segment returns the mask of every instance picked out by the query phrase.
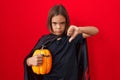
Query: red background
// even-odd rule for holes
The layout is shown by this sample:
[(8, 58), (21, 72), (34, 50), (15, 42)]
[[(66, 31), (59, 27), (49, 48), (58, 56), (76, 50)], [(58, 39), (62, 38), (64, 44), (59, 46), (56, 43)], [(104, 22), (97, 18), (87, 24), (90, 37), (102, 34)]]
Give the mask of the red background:
[(120, 47), (119, 49), (120, 41), (120, 36), (119, 32), (120, 26), (120, 1), (118, 0), (1, 0), (0, 3), (0, 68), (1, 80), (23, 80), (23, 61), (25, 57), (31, 50), (37, 41), (41, 36), (42, 35), (48, 33), (48, 31), (46, 25), (48, 11), (52, 5), (53, 6), (55, 4), (62, 3), (67, 9), (69, 13), (71, 21), (71, 25), (72, 24), (79, 26), (83, 26), (92, 25), (98, 27), (100, 31), (98, 35), (92, 37), (87, 39), (88, 41), (89, 59), (91, 80), (120, 80)]

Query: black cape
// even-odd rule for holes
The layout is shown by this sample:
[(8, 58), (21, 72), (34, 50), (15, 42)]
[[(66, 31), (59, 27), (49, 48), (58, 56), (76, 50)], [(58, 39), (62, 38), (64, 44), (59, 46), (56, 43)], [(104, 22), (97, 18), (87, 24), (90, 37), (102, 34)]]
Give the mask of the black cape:
[[(24, 80), (42, 80), (43, 78), (43, 76), (42, 75), (38, 75), (34, 73), (33, 72), (31, 67), (27, 66), (26, 61), (27, 58), (31, 57), (36, 49), (39, 49), (43, 46), (47, 46), (51, 44), (49, 43), (51, 43), (59, 37), (60, 36), (56, 36), (51, 34), (50, 35), (46, 35), (39, 39), (37, 43), (33, 49), (31, 50), (30, 54), (28, 54), (24, 60)], [(77, 55), (78, 63), (79, 66), (77, 67), (79, 67), (78, 72), (78, 80), (90, 80), (89, 72), (88, 61), (88, 56), (87, 47), (87, 43), (86, 39), (83, 38), (80, 45), (77, 46), (78, 51), (79, 50)], [(66, 79), (64, 80), (68, 80), (70, 79)]]

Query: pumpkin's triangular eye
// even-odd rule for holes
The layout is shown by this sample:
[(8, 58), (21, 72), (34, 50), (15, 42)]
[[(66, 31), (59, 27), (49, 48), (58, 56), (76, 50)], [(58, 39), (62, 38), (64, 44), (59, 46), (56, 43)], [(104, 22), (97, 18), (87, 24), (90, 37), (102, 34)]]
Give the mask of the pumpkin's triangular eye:
[(50, 57), (50, 55), (46, 55), (42, 54), (43, 57)]

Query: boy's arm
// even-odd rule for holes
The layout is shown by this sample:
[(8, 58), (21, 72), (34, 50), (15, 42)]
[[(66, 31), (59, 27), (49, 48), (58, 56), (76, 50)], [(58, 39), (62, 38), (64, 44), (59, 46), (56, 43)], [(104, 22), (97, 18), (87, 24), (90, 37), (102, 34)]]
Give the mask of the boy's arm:
[(83, 38), (85, 38), (89, 37), (93, 35), (96, 35), (99, 31), (97, 27), (91, 26), (79, 27), (72, 25), (71, 25), (68, 30), (67, 33), (68, 36), (71, 36), (69, 40), (70, 43), (77, 35), (82, 33)]
[(83, 27), (78, 27), (79, 29), (79, 33), (82, 33), (83, 38), (85, 38), (95, 35), (99, 32), (98, 28), (97, 28), (93, 26), (87, 26)]

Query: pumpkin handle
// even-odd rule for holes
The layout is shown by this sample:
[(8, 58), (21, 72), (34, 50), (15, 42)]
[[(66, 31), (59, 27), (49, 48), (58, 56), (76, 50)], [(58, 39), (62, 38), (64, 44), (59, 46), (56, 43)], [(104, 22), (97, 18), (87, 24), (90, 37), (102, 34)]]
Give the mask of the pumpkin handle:
[[(50, 57), (50, 55), (46, 55), (42, 54), (43, 57)], [(42, 50), (47, 46), (44, 45), (42, 45), (41, 50)]]
[(42, 50), (47, 46), (44, 45), (43, 44), (41, 48)]

